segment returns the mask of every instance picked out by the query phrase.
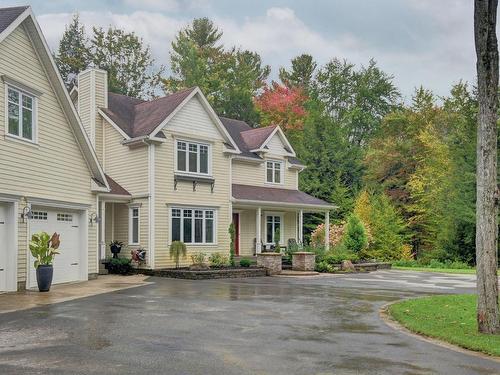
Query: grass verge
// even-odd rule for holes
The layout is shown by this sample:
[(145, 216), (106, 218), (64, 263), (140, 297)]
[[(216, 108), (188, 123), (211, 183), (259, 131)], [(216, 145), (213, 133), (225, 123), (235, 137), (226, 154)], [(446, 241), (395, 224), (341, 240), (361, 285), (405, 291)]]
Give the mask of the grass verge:
[(409, 270), (413, 271), (430, 272), (446, 273), (463, 274), (475, 274), (477, 270), (473, 269), (459, 269), (441, 268), (419, 267), (410, 267), (396, 266), (392, 266), (392, 269), (401, 270)]
[(500, 335), (489, 335), (477, 333), (476, 306), (477, 299), (476, 295), (447, 295), (445, 296), (435, 296), (406, 300), (390, 305), (388, 311), (391, 317), (413, 332), (442, 340), (461, 347), (495, 356), (500, 356)]

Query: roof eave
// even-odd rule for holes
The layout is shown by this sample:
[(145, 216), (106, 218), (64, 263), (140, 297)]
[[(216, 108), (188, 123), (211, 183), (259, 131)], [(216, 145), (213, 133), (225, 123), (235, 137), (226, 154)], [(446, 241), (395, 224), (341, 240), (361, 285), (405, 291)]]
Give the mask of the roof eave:
[(283, 206), (289, 208), (304, 208), (313, 209), (319, 211), (326, 211), (333, 210), (339, 207), (334, 205), (329, 204), (323, 205), (308, 204), (300, 203), (293, 203), (287, 202), (255, 200), (238, 199), (233, 197), (231, 202), (238, 204), (245, 204), (255, 206), (263, 205), (272, 206)]

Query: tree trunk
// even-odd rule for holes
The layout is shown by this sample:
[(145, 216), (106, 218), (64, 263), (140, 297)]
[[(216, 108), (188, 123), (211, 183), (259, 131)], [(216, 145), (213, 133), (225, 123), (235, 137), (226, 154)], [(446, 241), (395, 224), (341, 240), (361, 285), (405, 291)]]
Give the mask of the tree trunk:
[(498, 283), (497, 274), (498, 250), (497, 246), (498, 234), (497, 217), (498, 213), (497, 178), (497, 121), (499, 70), (498, 51), (496, 32), (496, 19), (498, 0), (475, 0), (474, 19), (474, 29), (477, 60), (478, 92), (479, 106), (477, 140), (477, 191), (476, 214), (476, 249), (478, 301), (477, 310), (478, 331), (485, 333), (500, 333), (498, 297)]

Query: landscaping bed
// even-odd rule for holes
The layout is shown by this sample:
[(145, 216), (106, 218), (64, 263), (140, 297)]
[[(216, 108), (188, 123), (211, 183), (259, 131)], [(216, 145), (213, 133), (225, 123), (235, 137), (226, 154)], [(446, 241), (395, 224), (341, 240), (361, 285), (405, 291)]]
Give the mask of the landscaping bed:
[(476, 310), (477, 299), (476, 295), (447, 295), (445, 296), (436, 296), (406, 300), (392, 304), (388, 307), (388, 312), (391, 317), (413, 332), (442, 340), (461, 347), (495, 356), (500, 356), (500, 335), (493, 335), (481, 334), (477, 332)]
[(231, 278), (236, 278), (257, 277), (266, 276), (267, 274), (265, 269), (260, 267), (229, 267), (227, 268), (196, 270), (191, 270), (187, 268), (171, 269), (159, 269), (155, 270), (141, 269), (137, 269), (135, 272), (151, 276), (199, 280), (212, 279)]

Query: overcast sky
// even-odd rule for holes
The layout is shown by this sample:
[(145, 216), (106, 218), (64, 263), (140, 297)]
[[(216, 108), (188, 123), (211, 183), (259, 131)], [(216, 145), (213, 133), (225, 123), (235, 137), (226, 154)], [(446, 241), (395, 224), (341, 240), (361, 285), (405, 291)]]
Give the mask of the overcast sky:
[[(234, 45), (259, 52), (264, 61), (272, 67), (272, 78), (276, 78), (279, 66), (288, 66), (291, 58), (305, 52), (313, 55), (320, 65), (334, 57), (343, 58), (357, 64), (365, 64), (373, 57), (386, 72), (394, 76), (395, 83), (408, 101), (416, 87), (422, 85), (440, 95), (447, 95), (451, 85), (462, 79), (472, 83), (475, 79), (475, 58), (473, 34), (473, 0), (302, 0), (254, 0), (250, 1), (222, 0), (48, 0), (43, 1), (33, 0), (31, 4), (51, 48), (55, 49), (66, 24), (70, 21), (72, 13), (78, 11), (84, 24), (104, 26), (113, 25), (137, 33), (148, 43), (157, 62), (168, 66), (171, 40), (180, 28), (186, 25), (195, 17), (208, 16), (224, 31), (223, 41), (227, 45)], [(2, 7), (28, 3), (24, 1), (0, 0)]]

